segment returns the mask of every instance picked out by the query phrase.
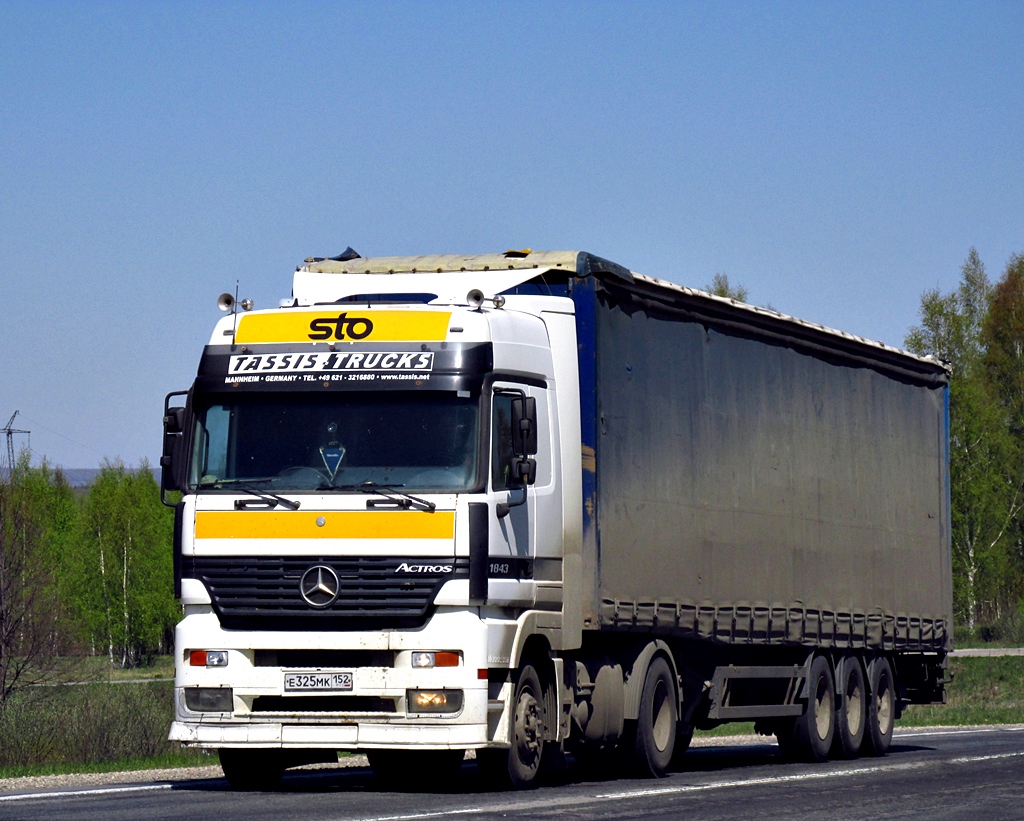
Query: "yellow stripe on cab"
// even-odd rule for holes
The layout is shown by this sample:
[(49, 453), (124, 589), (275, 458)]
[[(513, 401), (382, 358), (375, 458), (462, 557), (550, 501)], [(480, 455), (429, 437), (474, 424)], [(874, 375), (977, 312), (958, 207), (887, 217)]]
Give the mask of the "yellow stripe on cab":
[(305, 539), (318, 538), (341, 539), (449, 539), (454, 537), (454, 512), (398, 511), (306, 511), (200, 511), (196, 513), (195, 539)]

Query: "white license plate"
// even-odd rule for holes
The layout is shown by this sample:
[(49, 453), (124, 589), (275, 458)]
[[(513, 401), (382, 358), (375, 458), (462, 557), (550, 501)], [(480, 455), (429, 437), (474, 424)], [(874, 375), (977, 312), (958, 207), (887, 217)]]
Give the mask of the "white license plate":
[(284, 692), (310, 692), (351, 691), (353, 687), (353, 672), (329, 671), (286, 673), (284, 679)]

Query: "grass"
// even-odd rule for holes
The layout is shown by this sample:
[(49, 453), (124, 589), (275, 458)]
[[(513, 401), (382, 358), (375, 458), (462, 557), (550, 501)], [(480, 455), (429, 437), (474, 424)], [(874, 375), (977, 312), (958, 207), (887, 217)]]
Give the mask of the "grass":
[(89, 762), (73, 764), (45, 764), (0, 766), (0, 779), (50, 775), (136, 771), (219, 765), (219, 760), (215, 754), (189, 750), (174, 750), (174, 751), (147, 757), (128, 758), (111, 761)]
[(116, 665), (111, 665), (107, 657), (103, 656), (88, 657), (82, 660), (76, 665), (70, 678), (77, 681), (113, 682), (126, 681), (173, 679), (174, 673), (174, 657), (170, 655), (151, 656), (144, 666), (126, 669)]
[[(211, 765), (218, 759), (201, 751), (176, 747), (165, 740), (172, 715), (173, 684), (169, 681), (144, 681), (140, 683), (112, 683), (117, 681), (166, 678), (172, 675), (173, 660), (166, 657), (157, 659), (151, 667), (111, 672), (108, 661), (91, 659), (73, 669), (72, 680), (94, 682), (72, 687), (34, 688), (13, 698), (0, 715), (0, 778), (68, 773), (89, 773)], [(899, 726), (971, 725), (1024, 723), (1024, 657), (971, 657), (950, 659), (950, 669), (954, 677), (946, 705), (913, 705), (905, 712)], [(704, 737), (753, 733), (753, 722), (736, 722), (695, 734)]]
[(983, 724), (1009, 724), (1024, 723), (1024, 657), (970, 657), (950, 659), (950, 670), (953, 675), (953, 682), (947, 689), (948, 702), (944, 705), (911, 705), (899, 722), (904, 726), (968, 725)]
[[(103, 682), (66, 686), (32, 688), (22, 691), (8, 701), (0, 716), (0, 777), (68, 772), (83, 772), (145, 767), (180, 766), (190, 763), (209, 763), (209, 758), (201, 753), (173, 747), (166, 741), (173, 701), (173, 682), (153, 682), (114, 684)], [(80, 681), (81, 669), (75, 668), (73, 681)]]

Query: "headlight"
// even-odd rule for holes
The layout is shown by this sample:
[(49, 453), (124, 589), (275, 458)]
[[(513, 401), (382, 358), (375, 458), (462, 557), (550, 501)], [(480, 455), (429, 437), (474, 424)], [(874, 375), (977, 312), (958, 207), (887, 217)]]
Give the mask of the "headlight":
[(463, 705), (463, 690), (407, 690), (407, 708), (409, 713), (454, 713), (460, 711)]
[(193, 650), (188, 653), (189, 666), (212, 667), (226, 667), (228, 664), (228, 652), (215, 650)]
[(231, 712), (233, 708), (233, 688), (212, 688), (190, 687), (184, 689), (185, 705), (190, 711), (199, 712)]

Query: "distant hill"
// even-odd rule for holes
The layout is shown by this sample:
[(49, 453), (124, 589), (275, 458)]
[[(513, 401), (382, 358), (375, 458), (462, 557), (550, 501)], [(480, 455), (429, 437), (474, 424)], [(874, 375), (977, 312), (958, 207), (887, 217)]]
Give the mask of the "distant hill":
[[(84, 468), (72, 469), (62, 468), (62, 471), (67, 479), (70, 486), (80, 488), (89, 487), (100, 474), (102, 469), (96, 468)], [(158, 466), (153, 472), (155, 480), (160, 481), (160, 469)], [(136, 470), (128, 467), (127, 472), (132, 473)]]
[(72, 487), (88, 487), (95, 479), (101, 473), (101, 469), (80, 468), (82, 469), (63, 469), (63, 473)]

